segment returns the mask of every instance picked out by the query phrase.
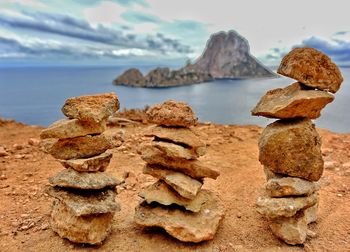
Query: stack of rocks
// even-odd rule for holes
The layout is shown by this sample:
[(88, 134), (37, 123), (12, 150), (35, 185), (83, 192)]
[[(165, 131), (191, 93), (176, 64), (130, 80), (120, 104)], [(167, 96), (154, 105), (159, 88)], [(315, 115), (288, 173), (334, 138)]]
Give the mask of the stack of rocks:
[(328, 92), (335, 93), (339, 88), (343, 78), (338, 68), (326, 55), (312, 48), (298, 48), (293, 50), (283, 58), (277, 73), (296, 79), (298, 82), (284, 88), (272, 90), (267, 92), (252, 111), (252, 115), (281, 119), (265, 127), (259, 140), (259, 160), (264, 167), (267, 179), (265, 195), (257, 199), (257, 211), (270, 221), (270, 227), (273, 233), (288, 244), (303, 244), (308, 236), (316, 235), (308, 229), (308, 224), (316, 221), (319, 198), (318, 194), (319, 186), (318, 182), (323, 172), (323, 162), (321, 150), (321, 140), (311, 120), (319, 117), (322, 109), (329, 103), (333, 101), (334, 96)]
[(51, 214), (51, 228), (62, 237), (78, 243), (99, 244), (106, 238), (111, 228), (111, 223), (115, 212), (120, 210), (119, 204), (115, 202), (115, 194), (114, 189), (118, 182), (113, 176), (105, 172), (113, 154), (105, 152), (114, 146), (113, 134), (105, 133), (107, 118), (119, 109), (119, 102), (117, 96), (112, 93), (98, 95), (74, 97), (67, 100), (61, 110), (68, 118), (56, 122), (41, 132), (41, 136), (44, 149), (61, 163), (66, 169), (48, 180), (53, 186), (46, 189), (46, 193), (55, 198)]
[(140, 196), (145, 200), (135, 208), (135, 220), (137, 224), (148, 227), (157, 226), (165, 229), (167, 233), (181, 241), (190, 242), (198, 242), (213, 239), (224, 213), (223, 207), (217, 194), (202, 188), (204, 177), (215, 179), (219, 176), (218, 172), (202, 164), (197, 158), (206, 153), (206, 146), (195, 132), (190, 127), (196, 124), (197, 120), (191, 108), (186, 104), (170, 100), (150, 108), (147, 112), (150, 121), (158, 125), (147, 128), (145, 135), (153, 138), (152, 142), (142, 146), (141, 151), (142, 157), (147, 163), (143, 172), (160, 180), (141, 191)]

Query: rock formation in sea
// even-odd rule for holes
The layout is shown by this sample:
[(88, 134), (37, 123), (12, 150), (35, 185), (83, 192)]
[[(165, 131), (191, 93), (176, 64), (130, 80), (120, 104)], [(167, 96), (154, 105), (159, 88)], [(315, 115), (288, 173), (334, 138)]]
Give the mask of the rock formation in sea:
[(315, 233), (308, 229), (308, 224), (317, 221), (317, 216), (320, 186), (318, 181), (322, 176), (324, 165), (321, 149), (321, 139), (311, 119), (320, 118), (320, 112), (326, 105), (334, 100), (334, 94), (339, 89), (343, 79), (339, 69), (328, 56), (312, 48), (295, 48), (282, 59), (278, 73), (299, 81), (282, 89), (276, 89), (267, 92), (252, 111), (252, 115), (280, 119), (268, 125), (261, 134), (259, 141), (259, 160), (264, 167), (267, 182), (262, 195), (257, 201), (257, 211), (269, 221), (269, 225), (273, 234), (290, 245), (303, 244), (308, 236), (314, 237)]
[(166, 67), (153, 69), (145, 77), (138, 69), (132, 68), (127, 70), (112, 82), (116, 85), (124, 85), (138, 87), (164, 87), (185, 85), (205, 82), (225, 78), (246, 78), (269, 77), (277, 76), (250, 54), (248, 41), (236, 32), (232, 30), (227, 32), (219, 32), (212, 35), (208, 41), (205, 49), (203, 53), (193, 64), (189, 64), (177, 70), (172, 70)]

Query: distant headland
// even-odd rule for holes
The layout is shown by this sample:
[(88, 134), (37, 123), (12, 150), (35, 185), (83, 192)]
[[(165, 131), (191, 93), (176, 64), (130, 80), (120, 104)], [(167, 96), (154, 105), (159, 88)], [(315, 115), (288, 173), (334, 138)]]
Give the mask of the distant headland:
[(276, 74), (261, 63), (253, 56), (250, 53), (248, 41), (236, 32), (232, 30), (227, 32), (219, 32), (212, 35), (208, 41), (205, 49), (202, 55), (192, 64), (190, 63), (183, 67), (177, 70), (172, 70), (167, 67), (152, 69), (145, 77), (137, 68), (132, 68), (127, 70), (112, 82), (116, 85), (123, 85), (135, 87), (165, 87), (186, 85), (210, 81), (218, 79), (272, 77), (276, 77)]

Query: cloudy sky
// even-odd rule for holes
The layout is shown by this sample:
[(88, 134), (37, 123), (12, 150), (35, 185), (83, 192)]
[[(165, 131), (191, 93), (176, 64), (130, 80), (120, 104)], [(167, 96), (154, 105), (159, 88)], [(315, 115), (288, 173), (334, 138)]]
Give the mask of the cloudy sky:
[(106, 1), (94, 0), (0, 0), (0, 65), (24, 65), (96, 64), (100, 65), (121, 64), (181, 64), (186, 58), (195, 59), (200, 55), (210, 34), (220, 31), (235, 30), (249, 41), (252, 54), (267, 65), (277, 65), (283, 55), (295, 46), (311, 46), (323, 51), (339, 64), (350, 65), (350, 1), (346, 0), (295, 0), (291, 1), (271, 0), (214, 0), (110, 0)]

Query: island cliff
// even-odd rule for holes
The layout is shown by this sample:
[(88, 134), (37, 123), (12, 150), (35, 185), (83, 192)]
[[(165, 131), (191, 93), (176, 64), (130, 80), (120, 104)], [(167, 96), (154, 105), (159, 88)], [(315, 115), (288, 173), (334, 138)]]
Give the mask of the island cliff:
[(152, 69), (147, 75), (143, 76), (141, 72), (137, 69), (133, 68), (126, 71), (112, 82), (116, 85), (124, 85), (138, 87), (164, 87), (185, 85), (199, 83), (224, 78), (246, 78), (269, 77), (276, 77), (274, 73), (255, 59), (250, 53), (248, 41), (236, 32), (232, 30), (228, 32), (220, 32), (212, 35), (208, 41), (203, 54), (193, 64), (189, 64), (177, 70), (170, 70), (168, 67)]

